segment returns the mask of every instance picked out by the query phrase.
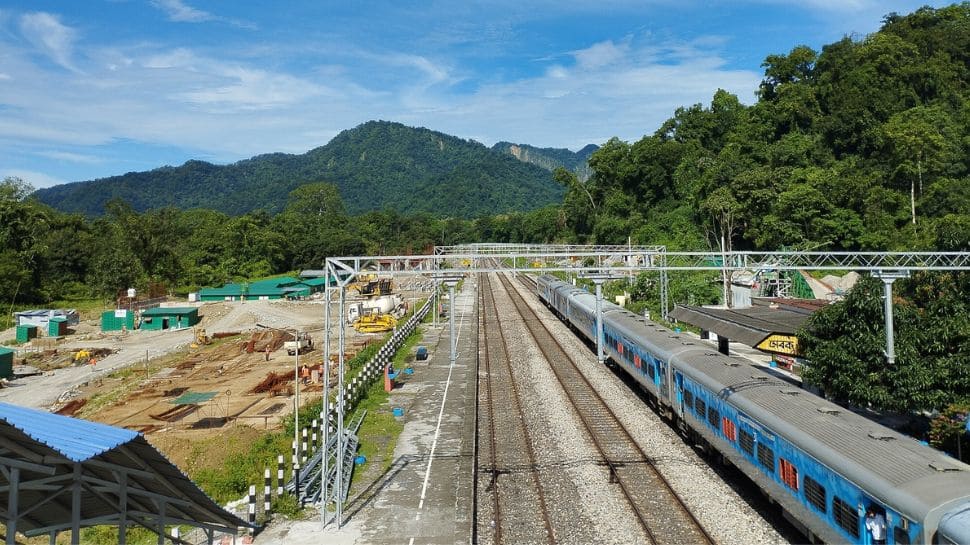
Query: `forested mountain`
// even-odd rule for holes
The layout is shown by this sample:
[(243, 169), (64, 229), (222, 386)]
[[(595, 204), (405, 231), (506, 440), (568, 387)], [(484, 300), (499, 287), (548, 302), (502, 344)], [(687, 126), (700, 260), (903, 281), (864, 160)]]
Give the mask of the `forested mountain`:
[(533, 209), (558, 202), (564, 191), (545, 170), (489, 149), (482, 144), (422, 128), (412, 128), (397, 123), (374, 121), (340, 133), (328, 144), (301, 155), (269, 154), (223, 166), (191, 160), (178, 167), (164, 167), (147, 172), (135, 172), (103, 179), (62, 185), (35, 192), (37, 199), (63, 211), (84, 213), (91, 216), (103, 214), (106, 201), (120, 197), (138, 211), (170, 206), (182, 209), (207, 208), (234, 215), (260, 209), (275, 213), (283, 209), (289, 192), (306, 183), (327, 182), (336, 185), (348, 212), (353, 213), (387, 209), (408, 213), (425, 212), (456, 217), (467, 217)]
[(591, 174), (588, 162), (589, 156), (600, 147), (591, 143), (577, 152), (561, 148), (539, 148), (524, 144), (515, 144), (508, 142), (500, 142), (493, 145), (492, 150), (510, 154), (521, 161), (533, 164), (550, 171), (561, 167), (575, 174), (580, 181), (586, 181)]

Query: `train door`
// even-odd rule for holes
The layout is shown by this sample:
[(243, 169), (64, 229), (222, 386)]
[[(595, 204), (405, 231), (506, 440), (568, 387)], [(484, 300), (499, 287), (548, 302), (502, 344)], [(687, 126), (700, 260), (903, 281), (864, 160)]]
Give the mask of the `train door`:
[(676, 407), (678, 407), (678, 414), (683, 415), (685, 411), (683, 397), (683, 378), (682, 373), (676, 372), (674, 376), (675, 382), (675, 386), (676, 398), (675, 396)]
[(893, 519), (884, 507), (868, 496), (863, 496), (863, 503), (858, 506), (858, 515), (861, 520), (862, 528), (862, 544), (869, 545), (895, 543), (906, 543), (908, 536), (905, 532), (896, 532), (895, 540), (890, 537)]
[(668, 387), (668, 380), (667, 375), (668, 369), (668, 362), (659, 359), (657, 360), (658, 366), (658, 371), (656, 382), (661, 395), (669, 402), (670, 394)]

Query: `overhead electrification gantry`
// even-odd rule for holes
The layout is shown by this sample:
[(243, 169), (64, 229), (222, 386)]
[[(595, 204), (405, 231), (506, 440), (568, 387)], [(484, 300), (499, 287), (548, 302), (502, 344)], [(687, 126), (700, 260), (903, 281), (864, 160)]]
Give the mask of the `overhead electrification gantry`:
[[(391, 275), (422, 275), (433, 282), (435, 296), (439, 283), (445, 283), (451, 290), (450, 302), (454, 304), (454, 286), (466, 274), (491, 272), (538, 273), (561, 271), (589, 278), (599, 285), (607, 279), (634, 275), (641, 272), (657, 271), (659, 276), (662, 317), (667, 320), (669, 271), (716, 271), (728, 278), (733, 270), (770, 271), (819, 270), (868, 272), (884, 280), (886, 293), (887, 360), (893, 362), (891, 288), (892, 282), (915, 271), (970, 271), (970, 252), (767, 252), (669, 251), (663, 246), (615, 245), (553, 245), (485, 243), (436, 247), (433, 254), (401, 256), (355, 256), (326, 258), (325, 270), (305, 271), (300, 276), (332, 278), (335, 286), (327, 288), (325, 326), (327, 340), (325, 361), (329, 361), (331, 321), (329, 311), (332, 291), (339, 291), (340, 321), (338, 353), (339, 377), (343, 376), (344, 333), (343, 306), (346, 288), (361, 273), (381, 273)], [(343, 436), (343, 401), (342, 380), (338, 380), (337, 412), (338, 438)], [(454, 313), (450, 312), (452, 339), (451, 363), (455, 364)], [(336, 517), (337, 527), (341, 525), (341, 507), (338, 502)], [(338, 459), (343, 459), (342, 443), (338, 441)], [(328, 517), (323, 517), (325, 527)]]

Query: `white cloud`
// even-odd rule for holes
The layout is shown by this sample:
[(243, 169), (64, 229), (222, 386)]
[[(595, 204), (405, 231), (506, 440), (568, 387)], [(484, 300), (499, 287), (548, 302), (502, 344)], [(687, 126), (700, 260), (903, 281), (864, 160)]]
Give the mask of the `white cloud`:
[(18, 169), (7, 169), (0, 171), (0, 179), (8, 177), (16, 177), (21, 179), (28, 183), (36, 189), (44, 188), (67, 183), (68, 181), (39, 172), (35, 171)]
[(195, 23), (208, 21), (216, 19), (215, 16), (207, 12), (193, 8), (185, 4), (180, 0), (152, 0), (151, 4), (167, 13), (169, 20), (176, 22), (191, 22)]
[(287, 75), (270, 73), (266, 71), (240, 67), (225, 67), (218, 70), (215, 75), (226, 81), (224, 85), (175, 94), (175, 96), (193, 104), (219, 106), (224, 106), (224, 111), (241, 110), (267, 110), (302, 102), (312, 97), (334, 93), (325, 87)]
[(201, 23), (213, 21), (227, 23), (237, 27), (249, 29), (255, 29), (257, 26), (249, 22), (217, 15), (201, 10), (192, 7), (186, 4), (181, 0), (151, 0), (151, 4), (155, 7), (166, 13), (169, 21), (187, 23)]
[(36, 154), (41, 156), (60, 161), (65, 161), (74, 163), (89, 164), (100, 164), (105, 162), (103, 158), (91, 155), (52, 150), (38, 151)]
[(629, 43), (623, 43), (616, 45), (612, 40), (597, 43), (585, 49), (573, 52), (575, 58), (578, 65), (585, 69), (594, 69), (610, 65), (618, 62), (624, 59), (629, 50)]
[(20, 19), (20, 29), (25, 38), (51, 58), (56, 63), (69, 70), (77, 71), (72, 62), (73, 46), (76, 34), (74, 30), (62, 24), (57, 16), (43, 12), (25, 13)]
[(717, 88), (722, 88), (736, 94), (742, 102), (751, 103), (760, 78), (760, 72), (726, 69), (724, 60), (707, 48), (707, 44), (718, 41), (705, 38), (696, 43), (664, 42), (633, 45), (637, 40), (627, 41), (618, 46), (611, 42), (601, 42), (574, 53), (577, 62), (573, 66), (552, 65), (538, 76), (505, 83), (484, 86), (468, 98), (441, 96), (428, 99), (442, 106), (434, 116), (421, 118), (404, 113), (406, 122), (430, 124), (433, 128), (462, 136), (463, 127), (475, 127), (476, 138), (487, 143), (505, 138), (540, 146), (579, 148), (588, 143), (601, 143), (613, 135), (632, 141), (651, 133), (680, 106), (698, 103), (708, 104)]

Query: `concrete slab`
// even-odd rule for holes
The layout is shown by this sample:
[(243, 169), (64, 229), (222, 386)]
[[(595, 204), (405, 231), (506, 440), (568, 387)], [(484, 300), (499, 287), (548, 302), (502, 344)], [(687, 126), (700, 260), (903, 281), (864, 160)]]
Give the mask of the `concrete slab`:
[(404, 409), (404, 429), (398, 440), (391, 469), (374, 483), (366, 484), (366, 488), (344, 508), (345, 522), (339, 532), (332, 523), (323, 531), (317, 518), (285, 525), (274, 525), (256, 538), (256, 545), (282, 544), (293, 545), (328, 543), (343, 544), (445, 545), (470, 543), (473, 529), (474, 460), (478, 335), (475, 309), (477, 290), (474, 277), (465, 280), (463, 290), (457, 294), (455, 315), (458, 340), (457, 358), (453, 366), (450, 361), (449, 336), (450, 330), (447, 318), (435, 328), (425, 324), (425, 338), (419, 343), (429, 348), (429, 359), (411, 363), (415, 373), (391, 393), (390, 404)]

